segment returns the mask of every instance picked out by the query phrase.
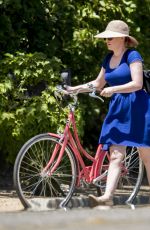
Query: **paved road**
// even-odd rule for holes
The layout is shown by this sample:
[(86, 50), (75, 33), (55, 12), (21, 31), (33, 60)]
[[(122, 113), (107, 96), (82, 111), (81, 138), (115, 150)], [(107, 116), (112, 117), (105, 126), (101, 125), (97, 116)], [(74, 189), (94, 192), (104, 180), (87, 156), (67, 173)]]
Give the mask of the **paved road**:
[(66, 211), (62, 210), (55, 210), (43, 212), (34, 212), (29, 211), (0, 213), (0, 230), (7, 230), (5, 229), (14, 230), (40, 230), (38, 229), (49, 230), (81, 230), (85, 229), (88, 230), (98, 230), (103, 229), (107, 230), (112, 229), (126, 230), (133, 229), (140, 230), (144, 229), (145, 230), (150, 229), (150, 206), (138, 206), (133, 210), (126, 206), (121, 207), (117, 206), (111, 208), (102, 207), (102, 209), (94, 208), (95, 209), (86, 208), (82, 208), (74, 209)]

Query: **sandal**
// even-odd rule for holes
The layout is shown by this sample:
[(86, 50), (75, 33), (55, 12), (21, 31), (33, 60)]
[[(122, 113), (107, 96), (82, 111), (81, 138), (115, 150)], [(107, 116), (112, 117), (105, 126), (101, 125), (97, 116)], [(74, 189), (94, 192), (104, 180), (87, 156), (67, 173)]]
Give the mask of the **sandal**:
[(113, 200), (114, 199), (104, 200), (100, 198), (102, 197), (97, 197), (93, 195), (89, 195), (90, 206), (93, 207), (102, 205), (105, 206), (113, 206), (114, 205)]

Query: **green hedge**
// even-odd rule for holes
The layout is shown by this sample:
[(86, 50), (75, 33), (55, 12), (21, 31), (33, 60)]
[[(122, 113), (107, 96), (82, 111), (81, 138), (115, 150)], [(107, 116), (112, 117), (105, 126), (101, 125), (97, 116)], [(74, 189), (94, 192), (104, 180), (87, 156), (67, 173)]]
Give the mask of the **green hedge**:
[[(58, 128), (62, 128), (65, 123), (67, 112), (67, 108), (60, 112), (60, 108), (54, 96), (55, 86), (60, 83), (59, 77), (62, 66), (61, 61), (57, 58), (48, 59), (44, 54), (40, 53), (29, 54), (17, 53), (16, 55), (6, 54), (6, 56), (0, 63), (0, 111), (0, 146), (1, 158), (6, 158), (6, 161), (13, 163), (18, 151), (24, 142), (34, 135), (45, 132), (57, 132)], [(80, 123), (80, 129), (82, 129), (82, 125)]]
[[(100, 64), (107, 51), (104, 43), (99, 40), (94, 38), (95, 34), (105, 29), (106, 24), (113, 19), (123, 19), (128, 23), (132, 31), (132, 35), (136, 37), (140, 43), (138, 49), (142, 55), (148, 69), (150, 63), (149, 48), (150, 30), (148, 25), (150, 12), (150, 4), (149, 0), (71, 0), (0, 0), (0, 70), (0, 162), (6, 161), (13, 163), (16, 155), (23, 143), (32, 136), (39, 133), (48, 131), (53, 132), (57, 131), (58, 125), (62, 128), (66, 118), (67, 110), (60, 111), (57, 103), (53, 95), (55, 85), (59, 83), (59, 73), (62, 68), (70, 68), (73, 74), (72, 81), (73, 85), (80, 84), (94, 79), (97, 75), (100, 69)], [(80, 96), (79, 105), (77, 113), (77, 125), (84, 144), (92, 151), (97, 142), (100, 128), (107, 109), (107, 101), (103, 104), (86, 96)]]

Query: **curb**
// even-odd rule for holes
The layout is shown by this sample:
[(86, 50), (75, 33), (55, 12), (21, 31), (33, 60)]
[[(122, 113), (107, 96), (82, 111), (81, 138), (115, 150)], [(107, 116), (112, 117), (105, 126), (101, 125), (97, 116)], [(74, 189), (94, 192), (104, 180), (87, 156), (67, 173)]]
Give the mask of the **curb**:
[[(32, 207), (27, 210), (32, 210), (30, 211), (38, 210), (51, 210), (60, 209), (60, 205), (63, 200), (63, 198), (61, 197), (59, 198), (50, 198), (48, 202), (41, 198), (42, 202), (40, 207), (38, 204), (37, 202), (36, 204), (36, 200), (32, 203)], [(67, 209), (80, 208), (93, 208), (93, 206), (90, 202), (89, 197), (88, 199), (88, 194), (82, 194), (79, 196), (75, 196), (70, 200), (68, 204), (65, 208)], [(133, 205), (149, 205), (150, 203), (150, 187), (146, 186), (148, 187), (143, 187), (142, 186), (138, 194), (134, 200)], [(0, 190), (0, 200), (1, 198), (3, 202), (4, 203), (6, 202), (7, 204), (7, 206), (12, 205), (12, 198), (15, 198), (13, 202), (13, 205), (15, 202), (18, 206), (18, 203), (19, 199), (15, 191), (12, 190), (8, 191), (4, 190)], [(123, 206), (127, 205), (126, 202), (127, 198), (128, 200), (129, 195), (126, 191), (122, 191), (122, 193), (117, 193), (114, 197), (113, 202), (114, 200), (114, 207), (120, 205), (118, 206)], [(17, 207), (19, 210), (23, 208), (22, 206)], [(5, 200), (7, 199), (7, 203), (6, 200), (5, 202), (3, 200)], [(10, 202), (9, 200), (10, 197)]]
[[(86, 207), (91, 208), (93, 207), (87, 195), (81, 195), (77, 197), (75, 197), (75, 196), (71, 199), (66, 207), (67, 208), (82, 208)], [(150, 187), (148, 186), (141, 186), (139, 193), (138, 193), (133, 202), (133, 205), (146, 205), (150, 204)], [(126, 191), (122, 191), (122, 193), (119, 193), (115, 195), (113, 199), (114, 203), (114, 206), (119, 205), (127, 205), (127, 203), (126, 202), (129, 197), (129, 195)], [(63, 200), (63, 198), (52, 198), (47, 205), (48, 208), (53, 209), (58, 209), (60, 204)]]
[[(76, 208), (91, 208), (93, 207), (89, 200), (90, 199), (86, 196), (82, 196), (78, 197), (74, 197), (70, 200), (68, 204), (65, 208), (71, 209)], [(135, 205), (141, 205), (150, 204), (150, 196), (147, 194), (143, 195), (137, 195), (133, 203)], [(49, 202), (47, 204), (47, 208), (50, 209), (57, 209), (61, 208), (59, 206), (60, 204), (63, 200), (63, 198), (51, 198)], [(127, 205), (126, 202), (129, 196), (127, 195), (118, 195), (114, 197), (114, 206), (119, 205)]]

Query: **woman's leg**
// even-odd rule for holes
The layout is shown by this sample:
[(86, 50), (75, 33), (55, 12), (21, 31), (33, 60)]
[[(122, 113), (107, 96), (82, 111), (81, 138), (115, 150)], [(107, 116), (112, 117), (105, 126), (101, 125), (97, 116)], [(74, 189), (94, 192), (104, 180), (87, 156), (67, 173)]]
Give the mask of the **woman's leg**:
[(110, 164), (109, 166), (107, 179), (106, 188), (104, 195), (99, 197), (98, 198), (92, 195), (89, 196), (91, 199), (92, 200), (98, 203), (98, 202), (111, 200), (114, 194), (115, 190), (117, 186), (120, 175), (121, 167), (121, 163), (125, 155), (126, 149), (127, 148), (123, 146), (119, 146), (115, 145), (110, 147)]
[(150, 148), (145, 148), (141, 147), (143, 148), (139, 148), (140, 156), (144, 164), (146, 169), (147, 177), (149, 184), (150, 186)]
[(106, 187), (105, 193), (104, 193), (103, 197), (106, 199), (112, 198), (114, 194), (116, 187), (117, 187), (120, 175), (121, 167), (121, 163), (124, 158), (126, 150), (126, 147), (122, 146), (112, 146), (110, 149), (110, 163), (108, 173)]

